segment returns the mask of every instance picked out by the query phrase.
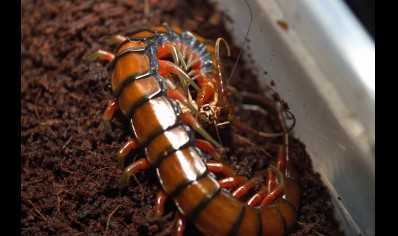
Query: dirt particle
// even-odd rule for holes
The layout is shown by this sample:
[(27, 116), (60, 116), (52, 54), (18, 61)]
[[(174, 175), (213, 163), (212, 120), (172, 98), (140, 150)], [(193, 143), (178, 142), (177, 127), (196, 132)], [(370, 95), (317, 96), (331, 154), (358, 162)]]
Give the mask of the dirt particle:
[(276, 22), (282, 29), (287, 30), (289, 29), (289, 27), (288, 23), (283, 20), (279, 20), (281, 19), (277, 20)]

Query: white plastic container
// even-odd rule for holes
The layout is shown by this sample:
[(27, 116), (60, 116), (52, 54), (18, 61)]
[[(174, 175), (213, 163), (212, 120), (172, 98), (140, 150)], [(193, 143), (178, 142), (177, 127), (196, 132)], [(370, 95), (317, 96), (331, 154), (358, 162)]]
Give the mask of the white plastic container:
[[(343, 1), (337, 0), (294, 0), (248, 0), (253, 14), (253, 21), (249, 33), (250, 49), (245, 48), (245, 55), (250, 53), (255, 62), (252, 67), (257, 68), (258, 76), (268, 82), (272, 80), (276, 83), (276, 90), (288, 103), (297, 120), (296, 126), (294, 130), (296, 137), (304, 142), (311, 157), (316, 171), (320, 174), (331, 193), (336, 209), (338, 219), (347, 235), (375, 235), (375, 155), (374, 151), (375, 139), (375, 51), (373, 41)], [(229, 26), (237, 45), (242, 45), (250, 20), (250, 12), (244, 0), (218, 0), (218, 7), (233, 19)], [(278, 19), (286, 22), (289, 28), (285, 29), (278, 24)], [(264, 75), (264, 70), (269, 73)]]

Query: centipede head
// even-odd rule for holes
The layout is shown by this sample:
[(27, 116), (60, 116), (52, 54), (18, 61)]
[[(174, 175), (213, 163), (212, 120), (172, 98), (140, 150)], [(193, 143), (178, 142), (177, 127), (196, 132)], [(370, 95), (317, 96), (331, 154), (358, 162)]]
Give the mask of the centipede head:
[(209, 74), (207, 78), (215, 83), (216, 89), (213, 100), (207, 104), (203, 104), (200, 108), (200, 112), (208, 118), (214, 124), (218, 127), (222, 127), (229, 123), (233, 116), (232, 102), (226, 80), (223, 76), (222, 70), (222, 66), (220, 56), (220, 43), (223, 42), (227, 50), (228, 57), (230, 54), (230, 49), (228, 43), (222, 38), (218, 38), (215, 44), (215, 49), (216, 67), (215, 73)]

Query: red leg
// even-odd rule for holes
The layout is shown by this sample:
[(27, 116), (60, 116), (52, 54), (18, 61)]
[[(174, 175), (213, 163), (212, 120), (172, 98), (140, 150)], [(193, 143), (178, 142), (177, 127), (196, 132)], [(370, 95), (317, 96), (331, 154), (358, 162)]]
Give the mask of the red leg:
[(192, 86), (197, 90), (199, 90), (200, 89), (198, 85), (184, 72), (182, 68), (181, 68), (177, 65), (169, 61), (165, 60), (158, 60), (159, 64), (159, 68), (158, 71), (159, 75), (165, 78), (171, 73), (176, 75), (179, 77), (181, 85), (183, 86), (185, 92), (186, 91), (188, 90), (187, 84), (189, 83)]
[(219, 173), (223, 173), (222, 174), (227, 177), (235, 176), (235, 174), (233, 170), (231, 168), (224, 164), (216, 162), (209, 162), (206, 164), (208, 168), (211, 172)]
[[(107, 61), (109, 62), (113, 60), (115, 56), (113, 53), (103, 50), (98, 50), (88, 55), (86, 59), (86, 63), (90, 63), (98, 59)], [(111, 37), (106, 41), (106, 43), (107, 45), (120, 44), (126, 40), (127, 39), (125, 36), (119, 35), (115, 35)]]
[(272, 169), (272, 170), (278, 177), (279, 184), (268, 193), (267, 194), (262, 200), (260, 205), (263, 206), (267, 206), (273, 202), (280, 194), (282, 194), (285, 188), (285, 179), (284, 174), (279, 171), (276, 167), (272, 166), (269, 167)]
[[(195, 146), (196, 146), (201, 150), (205, 152), (210, 154), (216, 161), (221, 162), (223, 163), (224, 161), (222, 157), (222, 156), (213, 145), (209, 142), (205, 140), (201, 139), (195, 139)], [(232, 170), (230, 171), (231, 175), (224, 175), (227, 176), (232, 176), (234, 175)], [(222, 164), (220, 163), (214, 163), (217, 164)], [(216, 171), (211, 171), (214, 172), (218, 172)]]
[[(224, 153), (225, 151), (224, 147), (223, 147), (207, 133), (207, 132), (193, 116), (191, 113), (183, 113), (185, 114), (181, 114), (181, 118), (184, 123), (189, 125), (191, 127), (197, 132), (201, 135), (207, 140), (213, 144), (221, 153)], [(221, 160), (216, 160), (222, 162), (224, 162)]]
[(234, 172), (231, 168), (224, 164), (216, 162), (209, 162), (206, 164), (209, 170), (215, 173), (221, 173), (225, 176), (227, 176), (227, 178), (225, 178), (218, 180), (218, 182), (222, 188), (228, 188), (236, 186), (245, 184), (248, 180), (245, 177), (241, 176), (235, 176)]
[[(275, 150), (277, 154), (276, 162), (275, 165), (277, 170), (283, 174), (285, 174), (286, 170), (286, 165), (288, 158), (288, 134), (284, 134), (283, 139), (284, 137), (284, 145), (275, 145), (271, 148)], [(275, 187), (276, 187), (278, 183), (277, 173), (270, 168), (269, 170), (268, 168), (267, 181), (267, 186), (268, 192), (272, 192)]]
[(119, 180), (119, 188), (122, 188), (126, 186), (130, 177), (136, 173), (141, 170), (149, 169), (151, 166), (150, 164), (146, 158), (142, 158), (137, 161), (134, 162), (124, 169), (124, 170)]
[(247, 178), (246, 178), (242, 176), (236, 176), (232, 177), (228, 177), (223, 179), (218, 180), (218, 182), (222, 188), (228, 188), (233, 187), (239, 185), (241, 185), (247, 182)]
[(86, 60), (86, 63), (90, 63), (98, 59), (104, 60), (109, 62), (113, 60), (115, 56), (115, 55), (109, 52), (102, 50), (97, 50), (89, 55)]
[(188, 69), (183, 55), (182, 54), (179, 47), (175, 45), (168, 44), (164, 44), (158, 48), (158, 53), (157, 58), (163, 58), (170, 54), (171, 54), (173, 58), (174, 64), (181, 66), (186, 70)]
[(111, 102), (109, 103), (103, 114), (102, 119), (104, 126), (106, 134), (107, 134), (114, 138), (115, 136), (114, 132), (113, 132), (110, 124), (110, 120), (111, 120), (114, 114), (114, 113), (119, 107), (118, 99), (116, 98)]
[(186, 227), (186, 219), (183, 215), (182, 216), (180, 212), (177, 212), (176, 216), (175, 220), (176, 218), (176, 231), (175, 235), (178, 236), (184, 236), (184, 232)]
[(289, 134), (285, 133), (283, 136), (283, 145), (279, 146), (278, 154), (277, 158), (276, 167), (279, 171), (285, 174), (287, 162), (289, 159)]
[(204, 115), (199, 113), (199, 112), (191, 103), (179, 90), (175, 89), (168, 89), (167, 91), (167, 95), (171, 98), (178, 101), (185, 106), (194, 114), (198, 116), (210, 124), (211, 123)]
[[(217, 99), (218, 97), (216, 91), (216, 85), (215, 87), (216, 82), (214, 81), (209, 77), (208, 77), (199, 70), (191, 70), (188, 74), (194, 80), (199, 84), (200, 88), (197, 95), (196, 100), (197, 103), (199, 108), (203, 106), (204, 104), (208, 104), (212, 98)], [(218, 102), (216, 101), (212, 100), (216, 103)]]
[(218, 99), (218, 94), (217, 94), (215, 85), (214, 84), (211, 80), (207, 78), (200, 74), (199, 79), (198, 77), (197, 81), (200, 87), (200, 89), (198, 92), (196, 99), (196, 101), (198, 105), (198, 107), (202, 107), (204, 104), (208, 104), (212, 98), (214, 99)]
[[(164, 205), (168, 198), (168, 196), (164, 190), (160, 190), (157, 195), (156, 197), (155, 204), (155, 215), (158, 216), (162, 216), (164, 213)], [(186, 220), (184, 216), (178, 211), (177, 211), (175, 219), (176, 229), (175, 235), (178, 236), (183, 236), (186, 226)]]
[(164, 213), (164, 205), (168, 198), (168, 196), (166, 192), (163, 189), (159, 191), (156, 197), (155, 204), (155, 215), (158, 216), (162, 216)]
[(106, 42), (107, 45), (112, 45), (116, 44), (119, 45), (125, 41), (126, 39), (127, 41), (127, 37), (123, 36), (124, 35), (116, 34), (118, 35), (111, 36)]
[[(273, 166), (272, 165), (267, 173), (267, 178), (269, 177), (273, 178), (276, 175), (278, 178), (278, 180), (274, 182), (272, 181), (267, 181), (267, 186), (263, 187), (246, 202), (249, 206), (256, 206), (260, 203), (261, 206), (267, 206), (273, 202), (284, 191), (284, 175), (275, 167)], [(234, 194), (239, 190), (240, 190), (239, 196), (241, 196), (245, 193), (247, 193), (246, 189), (241, 190), (239, 189), (232, 194), (235, 196)], [(251, 181), (251, 179), (248, 183), (247, 182), (248, 186), (244, 186), (249, 189), (253, 187), (254, 186), (254, 182), (250, 183)], [(272, 175), (269, 173), (274, 172)], [(276, 183), (279, 181), (279, 184)], [(236, 195), (238, 194), (237, 192)]]
[(284, 190), (284, 185), (280, 184), (270, 192), (263, 198), (261, 202), (261, 206), (267, 206), (273, 202)]
[(158, 52), (157, 57), (158, 58), (164, 58), (168, 55), (171, 54), (170, 46), (169, 44), (165, 44), (159, 47), (158, 46), (157, 54)]
[(258, 205), (258, 202), (259, 204), (261, 200), (265, 197), (268, 192), (266, 188), (264, 187), (262, 187), (259, 191), (250, 198), (246, 203), (250, 206), (254, 207), (254, 206)]
[(273, 173), (271, 169), (268, 169), (267, 171), (266, 178), (267, 182), (266, 180), (266, 187), (269, 193), (270, 192), (277, 186), (277, 178), (275, 174)]
[(259, 177), (256, 177), (249, 180), (243, 185), (234, 191), (232, 194), (235, 198), (239, 198), (243, 196), (245, 194), (252, 188), (253, 188), (255, 184), (258, 180)]
[(139, 144), (136, 138), (131, 138), (130, 139), (126, 141), (122, 147), (123, 148), (120, 148), (117, 154), (118, 158), (118, 164), (117, 164), (120, 169), (122, 169), (124, 168), (125, 158), (129, 153), (130, 151), (139, 147)]
[(196, 101), (198, 105), (198, 107), (202, 107), (204, 103), (205, 104), (209, 102), (211, 98), (213, 98), (216, 92), (215, 93), (215, 89), (214, 85), (213, 85), (209, 83), (201, 87), (201, 88), (198, 92), (197, 96)]
[[(261, 177), (255, 177), (246, 182), (244, 185), (235, 190), (232, 194), (235, 198), (239, 198), (245, 194), (252, 188), (253, 188), (255, 184), (258, 180)], [(266, 198), (266, 196), (268, 192), (267, 188), (263, 187), (246, 202), (248, 205), (253, 207), (258, 205), (265, 196)]]

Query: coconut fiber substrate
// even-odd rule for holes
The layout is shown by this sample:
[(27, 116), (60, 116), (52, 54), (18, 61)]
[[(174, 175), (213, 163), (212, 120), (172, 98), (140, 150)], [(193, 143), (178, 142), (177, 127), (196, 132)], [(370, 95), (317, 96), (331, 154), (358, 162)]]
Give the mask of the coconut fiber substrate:
[[(122, 171), (117, 166), (116, 152), (132, 133), (127, 120), (118, 111), (110, 122), (117, 137), (113, 138), (105, 134), (101, 119), (102, 113), (111, 99), (110, 78), (105, 61), (96, 61), (89, 64), (84, 63), (89, 54), (99, 49), (114, 51), (115, 47), (105, 45), (107, 38), (116, 34), (148, 28), (165, 23), (191, 31), (212, 40), (222, 37), (230, 44), (232, 57), (222, 57), (225, 74), (229, 75), (239, 53), (239, 47), (235, 46), (222, 21), (227, 18), (215, 9), (214, 5), (202, 0), (187, 1), (177, 0), (164, 1), (158, 0), (135, 1), (129, 0), (112, 1), (76, 0), (66, 1), (22, 0), (21, 5), (21, 208), (21, 235), (172, 235), (175, 231), (176, 208), (171, 200), (165, 204), (165, 215), (155, 218), (153, 209), (155, 198), (160, 186), (154, 170), (141, 171), (131, 178), (128, 188), (119, 191), (118, 180)], [(292, 137), (289, 156), (298, 166), (301, 176), (299, 182), (302, 189), (302, 201), (297, 220), (297, 230), (289, 235), (344, 235), (336, 222), (331, 198), (319, 175), (313, 172), (311, 162), (303, 144)], [(229, 149), (226, 154), (227, 162), (237, 174), (250, 178), (265, 169), (275, 157), (275, 153), (267, 148), (269, 143), (280, 143), (281, 138), (260, 138), (229, 125), (219, 130), (220, 138), (209, 128), (213, 136)], [(235, 118), (249, 126), (271, 132), (276, 130), (272, 122), (276, 119), (265, 112), (248, 110), (235, 101)], [(260, 90), (253, 73), (245, 67), (245, 63), (241, 58), (231, 80), (231, 85), (242, 90), (266, 96), (267, 90)], [(184, 235), (202, 235), (189, 221)], [(131, 161), (144, 156), (139, 150), (129, 155)], [(266, 98), (271, 102), (279, 102), (276, 95)], [(250, 194), (258, 190), (258, 185)]]

